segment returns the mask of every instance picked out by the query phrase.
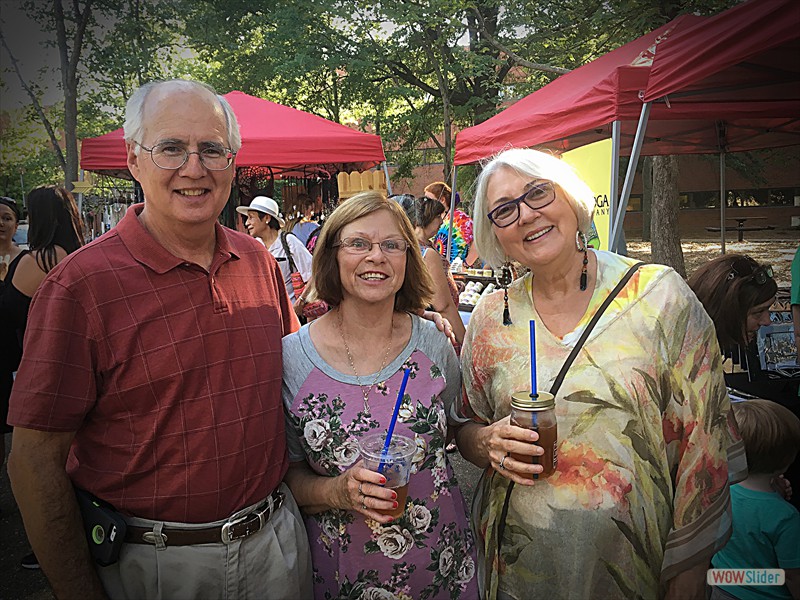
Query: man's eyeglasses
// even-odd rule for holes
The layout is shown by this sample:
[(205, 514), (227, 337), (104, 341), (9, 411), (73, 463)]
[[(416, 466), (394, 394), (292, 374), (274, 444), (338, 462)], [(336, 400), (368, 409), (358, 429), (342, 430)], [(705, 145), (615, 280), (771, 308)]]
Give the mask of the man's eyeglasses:
[(403, 239), (389, 239), (378, 242), (372, 242), (366, 239), (358, 237), (351, 237), (340, 240), (342, 241), (334, 244), (333, 247), (340, 247), (346, 252), (353, 255), (366, 255), (370, 253), (373, 246), (377, 244), (385, 255), (399, 255), (404, 253), (409, 249), (409, 244)]
[(152, 160), (157, 167), (167, 170), (176, 170), (185, 165), (191, 154), (197, 154), (202, 164), (208, 169), (214, 171), (226, 170), (232, 163), (236, 153), (226, 147), (215, 145), (208, 146), (198, 151), (189, 151), (184, 147), (169, 141), (161, 143), (149, 148), (138, 142), (134, 141), (140, 147), (151, 154)]
[[(731, 265), (731, 270), (726, 279), (730, 281), (738, 277), (745, 279), (750, 279), (758, 285), (764, 285), (768, 279), (774, 278), (774, 273), (771, 266), (760, 266), (756, 265), (755, 269), (752, 262), (745, 260), (741, 260)], [(750, 273), (743, 272), (748, 269)], [(737, 270), (737, 264), (739, 268)]]
[(532, 183), (530, 188), (518, 198), (502, 204), (498, 206), (488, 213), (488, 218), (493, 224), (499, 228), (504, 228), (510, 226), (518, 220), (520, 215), (520, 204), (524, 202), (527, 206), (533, 210), (538, 210), (547, 206), (555, 200), (555, 190), (553, 182), (547, 181), (543, 181), (539, 183)]

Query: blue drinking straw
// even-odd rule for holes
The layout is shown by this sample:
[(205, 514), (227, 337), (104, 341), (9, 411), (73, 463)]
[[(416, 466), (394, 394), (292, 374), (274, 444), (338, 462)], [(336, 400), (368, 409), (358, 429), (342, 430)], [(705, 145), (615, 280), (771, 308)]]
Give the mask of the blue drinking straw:
[(392, 417), (388, 428), (384, 445), (381, 454), (381, 459), (378, 468), (378, 472), (382, 474), (386, 459), (388, 456), (388, 451), (401, 404), (410, 374), (410, 368), (406, 368), (404, 371), (404, 375), (398, 394)]
[(536, 345), (535, 324), (535, 320), (530, 320), (529, 324), (530, 330), (530, 351), (531, 363), (530, 367), (531, 375), (531, 391), (530, 395), (533, 399), (538, 397), (537, 371), (536, 366)]

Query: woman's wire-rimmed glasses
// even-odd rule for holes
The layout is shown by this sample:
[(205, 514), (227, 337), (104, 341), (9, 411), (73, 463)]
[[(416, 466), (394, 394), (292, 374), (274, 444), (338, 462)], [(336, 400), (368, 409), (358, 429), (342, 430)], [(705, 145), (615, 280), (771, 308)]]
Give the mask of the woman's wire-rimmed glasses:
[(204, 167), (213, 171), (220, 171), (225, 170), (231, 165), (236, 154), (230, 149), (220, 145), (210, 145), (198, 151), (190, 151), (180, 145), (170, 141), (163, 142), (149, 148), (134, 140), (135, 144), (150, 153), (152, 160), (157, 167), (167, 170), (176, 170), (185, 165), (191, 154), (197, 154)]
[(542, 181), (540, 182), (532, 182), (529, 189), (517, 198), (496, 207), (487, 214), (488, 218), (493, 224), (499, 228), (504, 228), (509, 226), (516, 222), (520, 216), (520, 204), (524, 202), (527, 206), (533, 210), (538, 210), (547, 206), (555, 200), (555, 188), (553, 182), (549, 181)]
[(377, 244), (385, 255), (399, 255), (404, 253), (408, 250), (409, 246), (408, 242), (403, 239), (389, 239), (378, 242), (372, 242), (366, 239), (358, 237), (348, 237), (334, 244), (333, 247), (340, 247), (349, 254), (358, 255), (366, 255), (370, 253), (373, 246)]

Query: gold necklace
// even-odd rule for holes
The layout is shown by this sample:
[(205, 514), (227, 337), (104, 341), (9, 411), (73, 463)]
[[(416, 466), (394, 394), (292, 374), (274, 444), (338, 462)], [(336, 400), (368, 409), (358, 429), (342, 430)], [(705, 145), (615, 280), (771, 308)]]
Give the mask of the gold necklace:
[(340, 307), (338, 310), (338, 326), (341, 337), (344, 344), (348, 359), (352, 370), (356, 378), (358, 384), (361, 389), (364, 402), (364, 414), (371, 414), (369, 404), (369, 396), (377, 383), (381, 373), (385, 367), (392, 346), (393, 334), (393, 328), (394, 312), (392, 315), (391, 329), (390, 334), (389, 343), (386, 349), (381, 366), (377, 373), (375, 378), (369, 388), (365, 388), (355, 367), (353, 358), (345, 337), (343, 329), (343, 320)]

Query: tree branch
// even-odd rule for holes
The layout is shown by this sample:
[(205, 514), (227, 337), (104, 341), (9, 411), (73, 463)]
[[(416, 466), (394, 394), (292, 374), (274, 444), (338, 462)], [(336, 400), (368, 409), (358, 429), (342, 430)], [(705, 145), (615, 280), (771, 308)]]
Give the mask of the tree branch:
[(472, 9), (475, 13), (477, 17), (478, 30), (489, 45), (507, 55), (517, 65), (526, 67), (531, 69), (558, 74), (563, 74), (567, 73), (571, 70), (563, 68), (529, 61), (521, 57), (511, 50), (496, 40), (486, 29), (483, 22), (483, 18), (477, 8), (473, 7)]
[(12, 63), (12, 65), (23, 88), (31, 99), (34, 108), (47, 132), (60, 165), (63, 170), (66, 166), (66, 161), (63, 153), (60, 147), (52, 125), (48, 119), (32, 88), (25, 81), (20, 71), (18, 62), (8, 45), (5, 36), (0, 28), (0, 41), (8, 54)]

